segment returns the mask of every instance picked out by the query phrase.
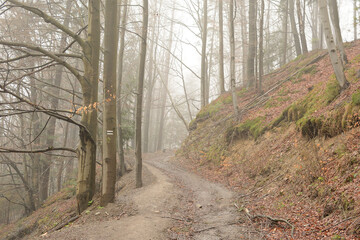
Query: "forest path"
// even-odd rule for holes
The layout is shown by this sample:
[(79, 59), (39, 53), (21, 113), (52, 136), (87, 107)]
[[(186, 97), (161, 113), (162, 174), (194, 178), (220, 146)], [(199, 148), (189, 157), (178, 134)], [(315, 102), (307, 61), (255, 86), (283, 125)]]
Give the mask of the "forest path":
[[(220, 185), (209, 182), (171, 162), (171, 155), (160, 154), (152, 156), (145, 161), (143, 175), (144, 187), (137, 189), (133, 188), (133, 174), (127, 174), (122, 181), (128, 183), (118, 194), (116, 203), (92, 213), (93, 217), (83, 221), (75, 223), (71, 226), (39, 238), (40, 239), (89, 240), (106, 239), (137, 240), (187, 239), (201, 240), (242, 239), (258, 239), (250, 230), (242, 227), (237, 223), (242, 222), (239, 214), (234, 206), (234, 193)], [(120, 213), (117, 209), (118, 204), (127, 204), (127, 209)], [(116, 217), (107, 218), (95, 217), (106, 214)]]

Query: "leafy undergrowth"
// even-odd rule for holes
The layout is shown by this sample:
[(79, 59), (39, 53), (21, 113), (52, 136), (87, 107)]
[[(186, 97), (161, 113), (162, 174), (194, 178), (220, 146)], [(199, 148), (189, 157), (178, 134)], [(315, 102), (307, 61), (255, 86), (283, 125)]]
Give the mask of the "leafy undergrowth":
[[(249, 209), (250, 213), (288, 219), (295, 228), (293, 239), (360, 239), (360, 150), (359, 146), (360, 136), (360, 90), (360, 41), (348, 44), (346, 51), (350, 60), (346, 67), (346, 74), (351, 86), (341, 93), (334, 76), (329, 57), (322, 52), (312, 52), (297, 59), (271, 74), (265, 77), (266, 94), (259, 96), (254, 91), (240, 90), (238, 94), (239, 109), (242, 110), (241, 121), (235, 121), (232, 115), (231, 96), (227, 92), (202, 110), (191, 124), (191, 133), (177, 154), (183, 157), (181, 161), (194, 171), (212, 180), (224, 183), (239, 193), (238, 205), (240, 210)], [(258, 218), (252, 223), (259, 227), (269, 239), (291, 239), (291, 229), (284, 225), (272, 224), (263, 218)]]

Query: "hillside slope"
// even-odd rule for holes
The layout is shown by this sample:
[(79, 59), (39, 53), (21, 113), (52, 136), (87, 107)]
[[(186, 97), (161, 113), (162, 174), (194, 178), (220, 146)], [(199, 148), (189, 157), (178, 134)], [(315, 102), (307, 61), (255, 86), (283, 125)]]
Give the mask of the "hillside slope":
[[(177, 154), (188, 167), (208, 178), (225, 184), (239, 192), (239, 210), (247, 209), (252, 214), (258, 214), (287, 219), (295, 228), (294, 239), (360, 239), (360, 175), (360, 150), (359, 146), (360, 134), (360, 90), (360, 41), (346, 44), (349, 62), (346, 66), (346, 76), (352, 86), (340, 93), (328, 55), (325, 51), (315, 51), (300, 57), (265, 77), (265, 92), (261, 94), (244, 89), (237, 90), (241, 120), (235, 122), (232, 111), (232, 99), (230, 93), (226, 93), (201, 110), (194, 121), (190, 123), (191, 133)], [(253, 220), (254, 224), (267, 233), (268, 239), (288, 239), (292, 230), (278, 221), (272, 221), (265, 217), (260, 217)]]

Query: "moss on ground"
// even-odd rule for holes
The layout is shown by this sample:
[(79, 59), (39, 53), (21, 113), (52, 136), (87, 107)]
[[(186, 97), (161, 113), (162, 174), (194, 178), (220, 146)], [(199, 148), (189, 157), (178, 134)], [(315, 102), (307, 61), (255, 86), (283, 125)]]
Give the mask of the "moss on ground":
[(248, 120), (235, 126), (233, 126), (227, 129), (225, 136), (226, 136), (226, 140), (229, 144), (232, 140), (241, 139), (246, 139), (252, 136), (255, 140), (259, 137), (266, 131), (267, 127), (267, 126), (264, 122), (265, 118), (263, 117), (256, 117), (258, 118)]

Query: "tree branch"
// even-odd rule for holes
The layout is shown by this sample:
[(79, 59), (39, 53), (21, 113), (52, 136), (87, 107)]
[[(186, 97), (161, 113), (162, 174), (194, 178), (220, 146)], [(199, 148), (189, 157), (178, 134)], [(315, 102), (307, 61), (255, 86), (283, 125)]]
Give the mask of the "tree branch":
[(66, 68), (82, 83), (83, 83), (83, 79), (84, 80), (81, 74), (74, 68), (64, 60), (59, 57), (55, 54), (48, 51), (40, 47), (31, 45), (30, 44), (20, 43), (11, 42), (5, 41), (0, 41), (0, 44), (7, 46), (17, 47), (21, 47), (35, 51), (44, 54), (44, 55), (49, 57), (55, 61), (62, 65)]
[(12, 3), (16, 6), (20, 7), (35, 14), (40, 17), (47, 23), (51, 24), (57, 28), (64, 32), (73, 38), (80, 46), (84, 48), (86, 47), (86, 43), (85, 42), (80, 36), (73, 32), (62, 24), (56, 20), (52, 17), (45, 13), (39, 9), (25, 4), (15, 0), (7, 0)]
[(0, 147), (0, 153), (44, 153), (52, 151), (66, 151), (76, 153), (78, 152), (74, 149), (70, 148), (59, 148), (49, 147), (45, 149), (31, 150), (22, 150), (12, 149), (4, 148)]

